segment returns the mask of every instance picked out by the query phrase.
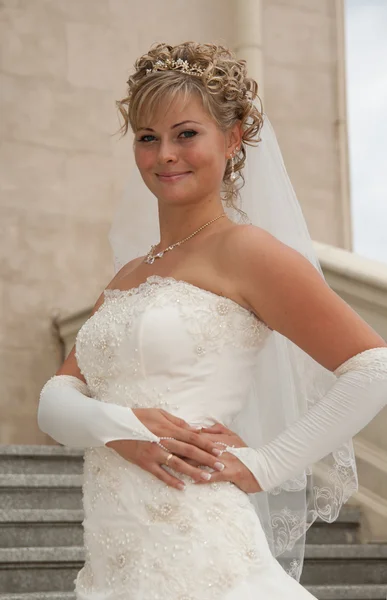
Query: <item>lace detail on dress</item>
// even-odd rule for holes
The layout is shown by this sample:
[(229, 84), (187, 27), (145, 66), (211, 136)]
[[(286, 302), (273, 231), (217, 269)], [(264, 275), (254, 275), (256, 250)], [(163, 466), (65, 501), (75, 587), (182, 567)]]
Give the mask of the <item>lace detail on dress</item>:
[[(83, 497), (86, 561), (76, 580), (76, 590), (82, 600), (108, 597), (120, 600), (220, 600), (249, 575), (263, 573), (274, 564), (266, 535), (249, 496), (229, 482), (195, 485), (190, 478), (164, 468), (187, 483), (183, 492), (166, 485), (153, 475), (126, 461), (109, 447), (99, 447), (85, 450)], [(271, 330), (252, 313), (232, 300), (176, 279), (153, 276), (132, 290), (105, 289), (105, 301), (80, 329), (76, 339), (76, 358), (93, 397), (101, 401), (132, 407), (158, 407), (173, 412), (193, 423), (202, 423), (203, 419), (231, 421), (245, 403), (250, 391), (252, 371), (258, 354)], [(275, 550), (290, 548), (306, 523), (289, 509), (276, 522)]]
[(337, 368), (333, 373), (338, 377), (352, 371), (361, 370), (368, 376), (369, 380), (376, 378), (379, 379), (387, 379), (387, 347), (380, 347), (368, 349), (350, 358)]
[[(164, 277), (153, 275), (137, 287), (128, 290), (110, 289), (105, 290), (105, 298), (120, 300), (126, 296), (142, 296), (154, 298), (153, 306), (162, 306), (166, 303), (173, 303), (180, 308), (182, 315), (188, 320), (190, 332), (197, 342), (196, 351), (198, 355), (204, 354), (206, 350), (219, 351), (226, 344), (231, 344), (243, 348), (258, 347), (262, 342), (263, 334), (270, 331), (267, 326), (252, 313), (231, 299), (198, 287), (190, 283), (170, 277)], [(168, 289), (168, 295), (158, 294), (153, 287)]]
[(46, 382), (41, 391), (40, 395), (42, 395), (43, 391), (49, 387), (51, 388), (67, 386), (70, 385), (78, 391), (86, 396), (91, 397), (91, 394), (87, 384), (78, 378), (74, 376), (68, 375), (54, 375)]
[[(132, 355), (123, 363), (120, 358), (121, 348), (133, 334), (133, 330), (141, 316), (151, 307), (158, 308), (171, 305), (177, 307), (183, 322), (194, 343), (194, 354), (198, 360), (210, 352), (219, 353), (227, 346), (258, 351), (269, 332), (269, 328), (252, 313), (232, 300), (202, 289), (183, 281), (153, 275), (138, 286), (129, 290), (105, 289), (105, 301), (93, 315), (86, 321), (77, 334), (75, 348), (75, 357), (93, 395), (102, 400), (106, 399), (109, 389), (109, 381), (114, 380), (116, 388), (121, 387), (124, 399), (118, 403), (134, 407), (166, 406), (166, 400), (161, 397), (169, 390), (149, 390), (149, 385), (144, 385), (145, 374), (142, 368), (139, 348), (135, 347)], [(125, 383), (120, 382), (124, 376)]]
[[(138, 295), (139, 301), (130, 303), (130, 307), (124, 308), (122, 304), (123, 292), (119, 290), (105, 290), (105, 301), (98, 309), (84, 324), (78, 332), (75, 344), (75, 355), (80, 369), (94, 395), (101, 399), (107, 394), (109, 381), (120, 374), (121, 363), (117, 358), (119, 349), (125, 339), (131, 335), (136, 318), (144, 311), (154, 298), (157, 290), (145, 283), (136, 288), (126, 291), (127, 296)], [(129, 363), (125, 365), (125, 372), (129, 378), (130, 374), (136, 376), (141, 366), (139, 361), (136, 357), (138, 353), (138, 348), (134, 348), (134, 354)]]
[[(222, 599), (227, 592), (251, 574), (267, 567), (273, 560), (262, 529), (247, 495), (229, 482), (195, 486), (189, 477), (182, 476), (188, 486), (184, 492), (171, 488), (138, 467), (126, 462), (111, 449), (95, 447), (85, 452), (85, 477), (83, 489), (86, 517), (84, 521), (86, 561), (76, 580), (77, 591), (85, 593), (114, 591), (114, 600), (134, 600), (141, 598), (152, 600), (213, 600)], [(239, 519), (232, 519), (231, 514), (239, 514)], [(178, 476), (171, 468), (167, 470)]]

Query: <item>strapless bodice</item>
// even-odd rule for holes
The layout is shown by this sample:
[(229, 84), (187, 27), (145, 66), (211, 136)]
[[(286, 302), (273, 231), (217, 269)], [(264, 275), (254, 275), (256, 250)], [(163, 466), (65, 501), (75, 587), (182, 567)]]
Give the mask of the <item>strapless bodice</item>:
[(150, 276), (145, 282), (129, 290), (105, 289), (105, 301), (79, 331), (76, 342), (76, 358), (93, 396), (101, 400), (131, 407), (161, 407), (191, 422), (220, 420), (226, 425), (238, 413), (247, 397), (256, 357), (271, 330), (253, 314), (231, 299), (171, 277)]

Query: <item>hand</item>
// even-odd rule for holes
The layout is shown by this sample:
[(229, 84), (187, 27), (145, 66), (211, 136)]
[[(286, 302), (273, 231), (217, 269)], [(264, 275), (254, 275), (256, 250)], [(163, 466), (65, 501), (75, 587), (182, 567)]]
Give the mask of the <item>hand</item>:
[[(239, 459), (229, 452), (225, 451), (221, 456), (221, 461), (225, 466), (224, 470), (219, 472), (214, 472), (209, 483), (224, 481), (229, 481), (235, 484), (243, 491), (247, 493), (254, 493), (262, 491), (261, 487), (251, 472)], [(202, 428), (200, 436), (213, 442), (221, 442), (229, 446), (240, 447), (247, 447), (247, 444), (236, 434), (231, 430), (219, 423), (215, 423), (214, 425), (208, 428)], [(220, 448), (225, 447), (219, 445)], [(201, 481), (199, 483), (205, 483)]]
[[(113, 449), (126, 460), (137, 465), (171, 486), (181, 490), (185, 487), (183, 482), (169, 473), (163, 466), (169, 453), (174, 454), (168, 462), (168, 466), (174, 470), (189, 476), (196, 481), (206, 480), (213, 475), (197, 467), (197, 465), (206, 465), (216, 470), (222, 468), (217, 457), (221, 452), (218, 446), (209, 439), (201, 438), (200, 429), (192, 427), (182, 419), (176, 417), (162, 409), (138, 408), (140, 409), (132, 409), (137, 418), (151, 431), (160, 438), (166, 437), (171, 439), (161, 439), (161, 444), (167, 448), (167, 452), (154, 442), (130, 440), (114, 440), (107, 442), (106, 446)], [(192, 463), (187, 462), (184, 458), (191, 459)]]

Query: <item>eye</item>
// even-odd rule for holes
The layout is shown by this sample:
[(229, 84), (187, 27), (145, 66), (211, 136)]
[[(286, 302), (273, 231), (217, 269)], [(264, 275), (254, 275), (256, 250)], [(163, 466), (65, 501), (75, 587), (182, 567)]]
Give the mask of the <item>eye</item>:
[(184, 130), (180, 135), (186, 134), (190, 134), (189, 136), (184, 138), (185, 139), (189, 139), (196, 136), (197, 135), (197, 131), (193, 130)]
[[(183, 136), (183, 139), (191, 139), (191, 138), (196, 136), (198, 132), (194, 130), (185, 130), (179, 134), (179, 137)], [(135, 141), (141, 142), (148, 143), (154, 140), (155, 140), (155, 136), (151, 134), (147, 134), (142, 136), (138, 139)]]
[(148, 135), (144, 135), (137, 140), (139, 142), (148, 142), (148, 140), (144, 138), (153, 138), (154, 140), (154, 136), (150, 134), (146, 134)]

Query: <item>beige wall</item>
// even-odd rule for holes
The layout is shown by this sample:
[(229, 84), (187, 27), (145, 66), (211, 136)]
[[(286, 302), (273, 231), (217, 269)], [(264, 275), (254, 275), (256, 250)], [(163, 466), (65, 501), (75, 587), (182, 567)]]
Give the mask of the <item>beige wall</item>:
[[(51, 321), (56, 316), (65, 317), (92, 305), (112, 275), (112, 262), (106, 237), (130, 158), (129, 142), (112, 135), (119, 126), (114, 102), (125, 92), (125, 82), (136, 57), (156, 41), (178, 42), (191, 39), (220, 42), (232, 47), (234, 42), (233, 25), (238, 2), (229, 0), (164, 1), (96, 0), (2, 0), (0, 11), (0, 36), (2, 41), (1, 84), (1, 178), (2, 192), (0, 208), (2, 260), (0, 264), (2, 322), (0, 335), (1, 393), (0, 443), (41, 443), (48, 440), (37, 430), (36, 413), (39, 389), (60, 365), (60, 346), (52, 331)], [(340, 196), (337, 130), (337, 67), (336, 24), (333, 0), (263, 1), (265, 106), (276, 128), (289, 170), (314, 236), (321, 241), (341, 245)]]
[(339, 87), (338, 70), (343, 59), (338, 47), (337, 32), (337, 11), (341, 4), (332, 0), (266, 0), (264, 4), (263, 21), (263, 42), (265, 61), (265, 95), (268, 112), (276, 129), (286, 164), (304, 211), (313, 239), (336, 246), (349, 248), (344, 235), (346, 224), (342, 217), (342, 205), (347, 199), (341, 197), (342, 192), (340, 166), (339, 127)]

